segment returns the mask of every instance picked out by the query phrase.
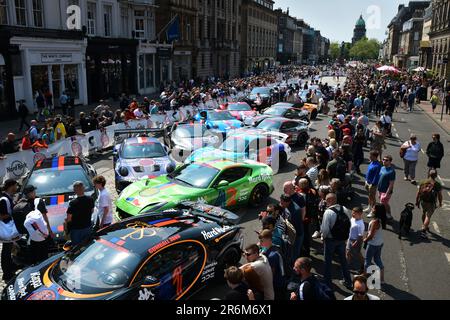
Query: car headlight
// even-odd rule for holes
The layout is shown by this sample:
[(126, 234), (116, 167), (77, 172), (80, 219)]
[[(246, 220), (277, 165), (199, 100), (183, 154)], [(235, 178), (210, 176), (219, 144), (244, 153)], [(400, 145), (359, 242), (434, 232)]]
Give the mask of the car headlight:
[(124, 177), (128, 176), (129, 174), (129, 170), (125, 167), (120, 167), (119, 170), (119, 174)]

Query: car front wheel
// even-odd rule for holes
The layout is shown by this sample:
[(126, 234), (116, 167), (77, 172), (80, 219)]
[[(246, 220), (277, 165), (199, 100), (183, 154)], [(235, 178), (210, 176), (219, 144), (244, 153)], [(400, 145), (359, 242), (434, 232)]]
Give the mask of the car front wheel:
[(253, 190), (250, 196), (249, 200), (249, 204), (250, 206), (255, 208), (259, 207), (263, 204), (269, 193), (267, 186), (263, 184), (258, 184)]

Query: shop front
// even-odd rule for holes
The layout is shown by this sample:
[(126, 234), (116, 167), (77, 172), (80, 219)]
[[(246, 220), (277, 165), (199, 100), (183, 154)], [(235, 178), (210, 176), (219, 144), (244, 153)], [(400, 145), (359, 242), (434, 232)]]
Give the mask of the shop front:
[(190, 80), (192, 77), (192, 55), (191, 51), (185, 51), (175, 50), (173, 57), (173, 79), (178, 82), (181, 81)]
[[(86, 52), (86, 63), (88, 90), (88, 97), (89, 103), (95, 103), (102, 99), (107, 99), (111, 98), (117, 101), (123, 92), (131, 95), (137, 93), (137, 61), (136, 57), (138, 44), (137, 40), (93, 38), (88, 40), (88, 44)], [(152, 78), (149, 73), (149, 84), (151, 84)], [(144, 86), (147, 84), (144, 76)], [(143, 71), (145, 76), (145, 68)]]
[(33, 111), (38, 111), (35, 102), (35, 97), (40, 93), (53, 96), (53, 105), (59, 107), (59, 98), (64, 92), (74, 99), (74, 104), (87, 104), (87, 85), (86, 81), (84, 59), (86, 47), (86, 42), (83, 40), (66, 40), (39, 38), (30, 38), (14, 37), (10, 39), (11, 45), (19, 46), (20, 54), (20, 60), (21, 68), (15, 67), (14, 77), (14, 84), (15, 102), (24, 99), (29, 109)]

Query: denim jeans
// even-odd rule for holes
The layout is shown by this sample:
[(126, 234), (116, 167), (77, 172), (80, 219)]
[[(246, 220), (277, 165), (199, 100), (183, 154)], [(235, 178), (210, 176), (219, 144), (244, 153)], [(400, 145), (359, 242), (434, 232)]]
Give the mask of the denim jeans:
[(303, 247), (304, 234), (302, 233), (299, 235), (297, 235), (293, 246), (292, 259), (293, 264), (297, 259), (301, 257), (302, 245)]
[(375, 263), (381, 270), (385, 269), (381, 259), (381, 254), (383, 245), (377, 246), (372, 245), (368, 244), (366, 251), (365, 263), (365, 267), (366, 271), (367, 269), (371, 264), (372, 266), (372, 261), (373, 259)]
[(339, 254), (338, 255), (338, 260), (341, 266), (342, 275), (344, 279), (347, 284), (351, 284), (352, 282), (346, 258), (346, 241), (339, 241), (328, 238), (324, 240), (325, 265), (324, 275), (325, 281), (332, 288), (332, 274), (331, 276), (332, 268), (332, 261), (335, 253)]
[(92, 231), (92, 227), (87, 227), (89, 228), (81, 229), (77, 229), (71, 230), (70, 234), (71, 240), (73, 246), (77, 245), (81, 243), (91, 235)]

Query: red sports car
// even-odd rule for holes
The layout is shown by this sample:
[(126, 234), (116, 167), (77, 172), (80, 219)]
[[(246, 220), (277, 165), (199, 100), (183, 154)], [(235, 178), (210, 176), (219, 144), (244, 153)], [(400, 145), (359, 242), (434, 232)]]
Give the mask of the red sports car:
[(238, 120), (243, 121), (245, 117), (246, 118), (249, 117), (253, 117), (257, 115), (257, 111), (251, 108), (249, 104), (245, 102), (238, 102), (234, 103), (222, 104), (220, 107), (221, 110), (228, 110), (231, 114), (234, 117)]

